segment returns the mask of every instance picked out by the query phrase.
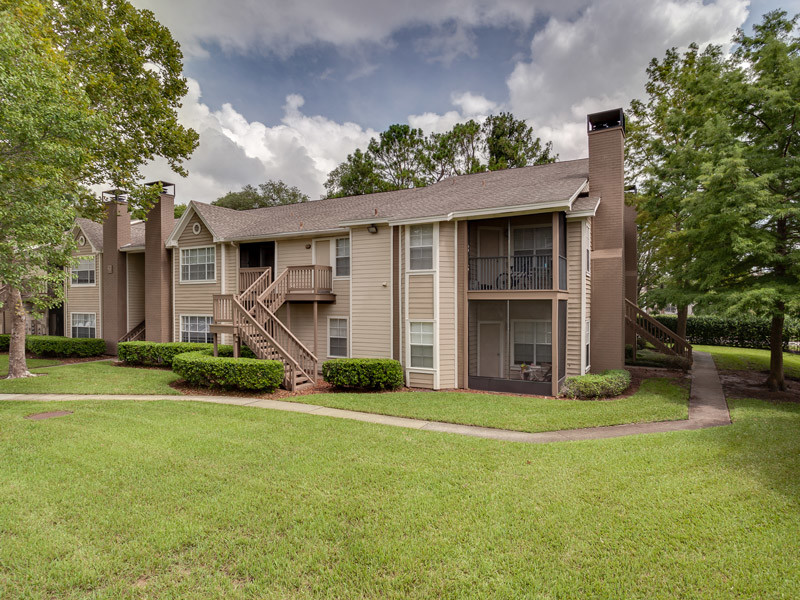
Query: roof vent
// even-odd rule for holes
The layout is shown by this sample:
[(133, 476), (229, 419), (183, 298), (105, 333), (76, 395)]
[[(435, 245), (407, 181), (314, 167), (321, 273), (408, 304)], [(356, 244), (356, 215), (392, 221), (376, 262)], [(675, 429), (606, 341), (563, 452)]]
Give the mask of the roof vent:
[(589, 132), (615, 128), (620, 128), (625, 129), (625, 121), (623, 108), (619, 108), (588, 115), (587, 120), (587, 127)]

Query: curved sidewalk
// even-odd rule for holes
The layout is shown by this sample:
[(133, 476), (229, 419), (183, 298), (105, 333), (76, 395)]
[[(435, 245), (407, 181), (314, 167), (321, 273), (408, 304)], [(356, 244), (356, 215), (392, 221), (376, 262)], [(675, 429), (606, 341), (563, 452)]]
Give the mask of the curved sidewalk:
[(497, 440), (530, 443), (543, 443), (608, 438), (651, 433), (699, 429), (731, 424), (729, 412), (717, 370), (709, 353), (695, 352), (692, 370), (692, 384), (689, 403), (689, 418), (685, 420), (632, 424), (532, 433), (439, 422), (345, 410), (295, 402), (225, 396), (171, 396), (129, 395), (0, 394), (0, 401), (65, 401), (88, 400), (194, 401), (244, 406), (325, 416), (420, 430), (450, 433)]

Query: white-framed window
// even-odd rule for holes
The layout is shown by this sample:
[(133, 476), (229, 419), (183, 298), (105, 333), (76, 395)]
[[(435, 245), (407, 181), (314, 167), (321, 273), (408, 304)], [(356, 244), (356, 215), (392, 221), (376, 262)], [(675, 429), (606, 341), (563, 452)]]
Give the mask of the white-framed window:
[(181, 249), (181, 265), (180, 278), (181, 282), (211, 282), (215, 281), (215, 270), (216, 250), (214, 246), (205, 247)]
[(335, 277), (350, 277), (350, 238), (337, 238), (335, 241)]
[(210, 331), (210, 327), (212, 320), (212, 316), (192, 315), (181, 315), (181, 342), (200, 343), (209, 343), (213, 342), (213, 337)]
[(74, 338), (96, 338), (96, 313), (71, 313), (71, 336)]
[(587, 371), (591, 363), (590, 358), (590, 320), (586, 318), (585, 323), (585, 362)]
[(330, 317), (328, 324), (328, 357), (348, 357), (348, 322), (347, 318), (336, 318)]
[(433, 270), (433, 224), (425, 224), (423, 225), (412, 225), (409, 229), (409, 270)]
[(410, 356), (410, 366), (414, 368), (423, 368), (434, 369), (434, 324), (431, 322), (411, 322), (409, 328)]
[(552, 322), (542, 320), (512, 320), (512, 364), (517, 365), (526, 364), (526, 365), (552, 362)]
[(88, 256), (84, 257), (78, 257), (78, 262), (76, 266), (72, 268), (71, 285), (76, 286), (91, 285), (95, 285), (96, 281), (96, 260), (94, 256)]

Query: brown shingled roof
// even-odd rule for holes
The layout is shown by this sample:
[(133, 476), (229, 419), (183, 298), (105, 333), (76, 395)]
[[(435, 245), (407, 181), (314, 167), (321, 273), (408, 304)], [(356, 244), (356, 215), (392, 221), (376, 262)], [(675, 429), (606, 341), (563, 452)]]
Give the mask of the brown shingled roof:
[(86, 237), (97, 252), (102, 252), (103, 248), (103, 228), (102, 224), (97, 223), (85, 218), (80, 217), (76, 219), (76, 224), (80, 226)]
[(341, 198), (333, 198), (297, 204), (242, 211), (233, 210), (197, 202), (191, 204), (217, 238), (223, 240), (254, 238), (280, 234), (321, 231), (339, 228), (344, 223), (359, 221), (383, 222), (430, 218), (446, 218), (454, 213), (497, 209), (510, 209), (562, 201), (566, 204), (584, 185), (588, 179), (588, 159), (581, 159), (543, 165), (453, 177), (427, 187)]

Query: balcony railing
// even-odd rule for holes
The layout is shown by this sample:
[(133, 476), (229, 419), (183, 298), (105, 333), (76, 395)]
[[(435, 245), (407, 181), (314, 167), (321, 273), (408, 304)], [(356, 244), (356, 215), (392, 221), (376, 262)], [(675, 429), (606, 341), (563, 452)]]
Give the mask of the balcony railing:
[(552, 255), (547, 255), (528, 256), (474, 257), (469, 259), (469, 290), (548, 290), (553, 289)]

